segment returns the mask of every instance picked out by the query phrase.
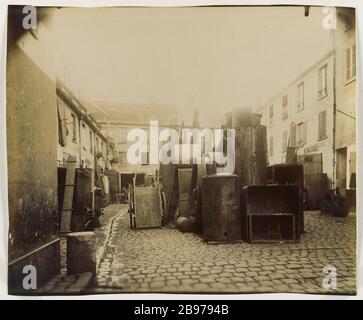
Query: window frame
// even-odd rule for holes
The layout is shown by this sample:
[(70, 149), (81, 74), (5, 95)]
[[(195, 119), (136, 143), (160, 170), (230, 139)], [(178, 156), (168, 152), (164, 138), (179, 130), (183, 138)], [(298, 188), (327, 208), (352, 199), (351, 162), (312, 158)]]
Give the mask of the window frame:
[(72, 111), (71, 115), (72, 121), (72, 142), (76, 144), (77, 144), (77, 123), (76, 119), (77, 119), (75, 114)]
[(285, 129), (282, 133), (282, 151), (283, 153), (287, 152), (288, 140), (288, 131), (286, 130)]
[[(297, 124), (297, 129), (296, 131), (297, 137), (296, 141), (297, 147), (304, 147), (302, 146), (306, 145), (307, 139), (307, 123), (306, 121), (302, 121)], [(302, 139), (300, 139), (301, 134), (302, 132)]]
[[(325, 64), (319, 68), (318, 75), (318, 98), (319, 100), (324, 98), (328, 95), (327, 74), (328, 76), (327, 68), (328, 70), (328, 65), (327, 63)], [(323, 74), (324, 76), (324, 84), (322, 88), (321, 86), (323, 81), (322, 76)], [(322, 72), (324, 69), (324, 75)]]
[[(356, 80), (357, 69), (356, 62), (357, 64), (356, 53), (356, 44), (354, 41), (349, 47), (345, 49), (345, 68), (344, 72), (345, 76), (345, 80), (346, 84), (348, 84)], [(353, 71), (354, 69), (354, 73), (353, 75)]]
[(269, 156), (273, 156), (274, 152), (274, 141), (273, 136), (270, 136), (269, 141), (268, 154)]
[(271, 106), (270, 104), (268, 108), (269, 122), (269, 126), (272, 126), (273, 124), (274, 110), (274, 106), (272, 103)]
[(90, 154), (93, 154), (93, 133), (90, 129), (89, 132), (89, 136), (90, 150)]
[[(327, 138), (327, 126), (326, 128), (327, 122), (327, 114), (326, 110), (322, 110), (324, 111), (319, 112), (318, 117), (318, 139), (316, 140), (320, 141), (323, 140)], [(324, 133), (322, 136), (321, 118), (320, 118), (322, 114), (325, 114), (325, 118), (324, 116), (325, 121), (324, 128), (325, 128)]]
[[(297, 110), (298, 112), (304, 110), (305, 95), (305, 91), (304, 80), (297, 85)], [(300, 88), (302, 88), (301, 96), (300, 98)], [(301, 97), (301, 101), (300, 100)]]
[(284, 120), (288, 118), (288, 94), (286, 94), (282, 96), (282, 114), (281, 119)]

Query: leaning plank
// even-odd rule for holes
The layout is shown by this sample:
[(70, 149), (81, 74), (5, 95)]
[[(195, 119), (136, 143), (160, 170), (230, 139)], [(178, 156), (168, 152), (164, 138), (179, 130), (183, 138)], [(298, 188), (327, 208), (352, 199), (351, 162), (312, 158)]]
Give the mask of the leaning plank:
[(73, 201), (74, 187), (75, 179), (76, 159), (74, 156), (70, 156), (66, 163), (66, 173), (65, 188), (63, 202), (61, 217), (61, 221), (60, 230), (61, 233), (66, 233), (71, 231), (71, 221), (73, 206)]

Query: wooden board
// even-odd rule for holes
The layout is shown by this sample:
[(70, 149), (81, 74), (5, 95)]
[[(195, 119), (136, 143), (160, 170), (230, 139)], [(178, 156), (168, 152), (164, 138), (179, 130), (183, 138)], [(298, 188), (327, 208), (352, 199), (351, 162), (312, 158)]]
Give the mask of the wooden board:
[(179, 196), (179, 216), (189, 218), (191, 214), (191, 208), (190, 204), (192, 191), (191, 189), (192, 185), (192, 168), (179, 168), (178, 171)]
[(62, 233), (71, 232), (71, 220), (73, 208), (73, 203), (74, 185), (75, 179), (76, 157), (70, 156), (66, 163), (66, 174), (64, 194), (62, 210), (61, 219), (60, 232)]
[(159, 187), (136, 187), (134, 191), (134, 199), (135, 221), (135, 227), (137, 228), (160, 227), (162, 218), (160, 196)]
[(322, 174), (304, 174), (304, 185), (307, 190), (307, 194), (308, 204), (310, 210), (317, 209), (319, 209), (320, 202), (322, 198), (326, 195), (329, 189), (328, 180), (327, 174), (326, 174), (320, 173)]
[(203, 183), (202, 181), (203, 194), (202, 198), (203, 204), (203, 230), (202, 232), (204, 241), (228, 241), (241, 240), (241, 225), (240, 202), (240, 189), (239, 178), (235, 175), (225, 175), (221, 176), (213, 175), (202, 177)]

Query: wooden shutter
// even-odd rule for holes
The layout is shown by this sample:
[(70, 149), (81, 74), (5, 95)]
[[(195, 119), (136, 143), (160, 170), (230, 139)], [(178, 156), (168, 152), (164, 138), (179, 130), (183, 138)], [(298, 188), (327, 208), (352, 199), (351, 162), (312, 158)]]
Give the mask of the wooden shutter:
[(303, 126), (303, 144), (304, 146), (307, 142), (307, 121), (304, 121)]
[(296, 147), (296, 124), (293, 124), (292, 126), (291, 124), (290, 140), (290, 146), (295, 147)]
[(318, 138), (321, 139), (325, 138), (326, 136), (326, 111), (323, 111), (319, 113), (318, 133)]
[(66, 145), (66, 136), (67, 134), (66, 119), (64, 106), (57, 101), (57, 105), (58, 121), (58, 128), (59, 142), (62, 147), (65, 147)]

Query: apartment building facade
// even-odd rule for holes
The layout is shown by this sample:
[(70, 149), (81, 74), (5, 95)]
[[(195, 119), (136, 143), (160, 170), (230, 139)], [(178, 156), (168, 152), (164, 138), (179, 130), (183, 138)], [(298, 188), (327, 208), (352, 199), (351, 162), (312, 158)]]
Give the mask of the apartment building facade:
[(312, 164), (309, 168), (320, 170), (327, 175), (329, 188), (339, 188), (340, 192), (345, 196), (345, 190), (352, 186), (352, 178), (355, 173), (356, 145), (355, 115), (356, 105), (356, 52), (355, 21), (354, 10), (347, 8), (337, 8), (337, 27), (330, 30), (331, 48), (326, 54), (276, 95), (260, 107), (255, 110), (262, 115), (262, 124), (267, 126), (268, 160), (270, 164), (284, 163), (286, 158), (287, 146), (295, 146), (299, 162), (305, 163), (310, 160)]
[(57, 101), (58, 123), (58, 134), (57, 157), (58, 167), (63, 167), (69, 156), (75, 157), (76, 161), (76, 167), (93, 169), (97, 166), (101, 173), (108, 169), (112, 169), (112, 161), (114, 158), (114, 144), (102, 133), (99, 125), (93, 117), (89, 113), (87, 109), (62, 82), (57, 81)]
[[(100, 103), (102, 109), (111, 115), (106, 119), (104, 113), (97, 112), (93, 114), (97, 121), (101, 127), (101, 131), (106, 135), (111, 137), (115, 143), (115, 150), (117, 157), (117, 161), (115, 165), (116, 170), (121, 173), (130, 174), (138, 173), (153, 174), (159, 169), (159, 164), (152, 163), (150, 157), (150, 147), (152, 142), (150, 138), (150, 121), (157, 121), (158, 132), (165, 128), (177, 128), (177, 109), (175, 106), (151, 104), (114, 104)], [(130, 130), (139, 129), (143, 130), (146, 136), (145, 147), (145, 151), (141, 155), (141, 163), (137, 164), (132, 164), (128, 161), (127, 154), (130, 146), (136, 142), (127, 140)], [(161, 147), (161, 143), (159, 143), (159, 148)]]
[(295, 146), (297, 151), (297, 156), (304, 155), (316, 154), (321, 156), (322, 168), (323, 172), (327, 174), (329, 179), (333, 180), (334, 164), (334, 158), (333, 141), (334, 133), (333, 129), (334, 107), (334, 52), (329, 52), (296, 79), (287, 87), (257, 111), (262, 115), (261, 121), (267, 128), (268, 160), (270, 164), (284, 163), (286, 159), (287, 146)]

